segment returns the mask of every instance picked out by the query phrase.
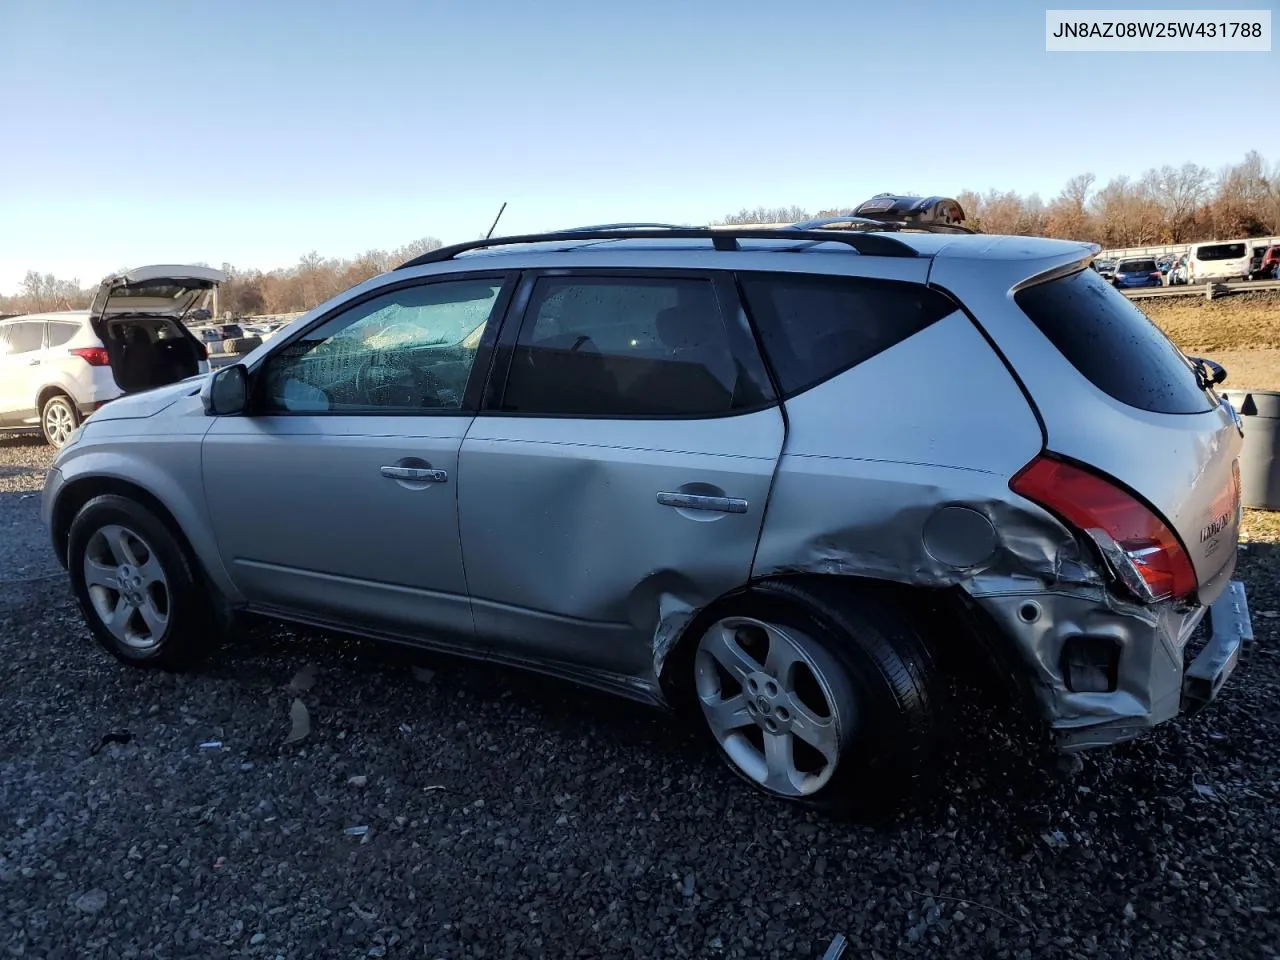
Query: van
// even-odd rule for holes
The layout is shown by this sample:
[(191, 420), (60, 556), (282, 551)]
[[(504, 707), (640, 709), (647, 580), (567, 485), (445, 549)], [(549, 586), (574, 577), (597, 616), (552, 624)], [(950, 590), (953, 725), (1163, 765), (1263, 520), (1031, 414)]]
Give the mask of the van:
[(1215, 241), (1191, 245), (1188, 256), (1189, 268), (1189, 283), (1195, 283), (1249, 279), (1252, 255), (1252, 244), (1246, 240), (1222, 242)]

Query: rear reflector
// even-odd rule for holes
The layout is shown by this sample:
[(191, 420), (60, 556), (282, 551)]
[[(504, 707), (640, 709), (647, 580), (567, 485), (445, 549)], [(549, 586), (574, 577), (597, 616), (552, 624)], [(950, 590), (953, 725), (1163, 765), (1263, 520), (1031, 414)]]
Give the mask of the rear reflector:
[(1197, 590), (1198, 580), (1190, 560), (1177, 537), (1155, 513), (1122, 489), (1106, 479), (1077, 466), (1041, 455), (1019, 471), (1009, 482), (1012, 490), (1048, 509), (1085, 534), (1098, 546), (1117, 577), (1138, 599), (1150, 603), (1172, 598), (1182, 599)]
[(71, 348), (70, 353), (85, 359), (92, 366), (109, 366), (109, 361), (108, 354), (106, 349), (102, 347)]

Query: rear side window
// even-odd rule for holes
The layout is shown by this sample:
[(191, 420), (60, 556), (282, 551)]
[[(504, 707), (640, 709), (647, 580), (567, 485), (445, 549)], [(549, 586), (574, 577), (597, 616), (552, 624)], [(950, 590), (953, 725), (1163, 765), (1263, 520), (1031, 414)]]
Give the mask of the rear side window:
[(51, 322), (48, 326), (48, 346), (52, 348), (63, 345), (73, 338), (79, 328), (76, 324), (57, 322)]
[(1027, 288), (1014, 295), (1018, 306), (1081, 374), (1114, 399), (1138, 409), (1161, 414), (1192, 414), (1214, 409), (1208, 394), (1199, 387), (1189, 364), (1167, 336), (1122, 294), (1092, 271), (1084, 271)]
[(738, 278), (742, 294), (785, 398), (794, 396), (886, 350), (955, 311), (958, 307), (944, 296), (919, 284), (887, 280), (795, 274), (739, 273)]
[(715, 417), (758, 407), (772, 400), (767, 378), (747, 329), (725, 321), (715, 287), (709, 279), (672, 276), (639, 277), (569, 276), (540, 278), (535, 285), (513, 354), (502, 409), (512, 412), (565, 417)]
[(1246, 246), (1242, 242), (1232, 244), (1219, 244), (1203, 246), (1196, 251), (1195, 258), (1201, 261), (1208, 261), (1240, 259), (1246, 255)]

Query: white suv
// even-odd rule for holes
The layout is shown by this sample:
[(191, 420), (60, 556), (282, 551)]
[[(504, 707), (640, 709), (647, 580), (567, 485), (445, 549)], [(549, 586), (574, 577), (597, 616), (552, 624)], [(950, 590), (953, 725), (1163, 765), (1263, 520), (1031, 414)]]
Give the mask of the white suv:
[[(89, 309), (18, 316), (0, 321), (0, 429), (41, 429), (48, 443), (60, 448), (82, 420), (105, 403), (127, 393), (167, 384), (208, 370), (207, 352), (180, 321), (226, 278), (222, 271), (198, 266), (148, 266), (104, 279)], [(126, 325), (115, 322), (126, 315), (132, 322)]]

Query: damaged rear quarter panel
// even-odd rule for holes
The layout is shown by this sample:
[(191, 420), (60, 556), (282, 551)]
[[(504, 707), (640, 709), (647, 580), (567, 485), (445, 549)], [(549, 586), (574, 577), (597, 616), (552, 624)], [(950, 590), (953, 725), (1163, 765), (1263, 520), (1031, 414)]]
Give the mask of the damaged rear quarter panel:
[(1076, 540), (1055, 518), (1009, 491), (1008, 479), (1042, 450), (1042, 431), (1019, 386), (970, 320), (958, 311), (885, 352), (786, 403), (789, 429), (753, 571), (755, 578), (788, 573), (848, 574), (926, 586), (962, 585), (980, 575), (1008, 574), (1054, 581), (1092, 582), (1097, 576), (1082, 563)]

